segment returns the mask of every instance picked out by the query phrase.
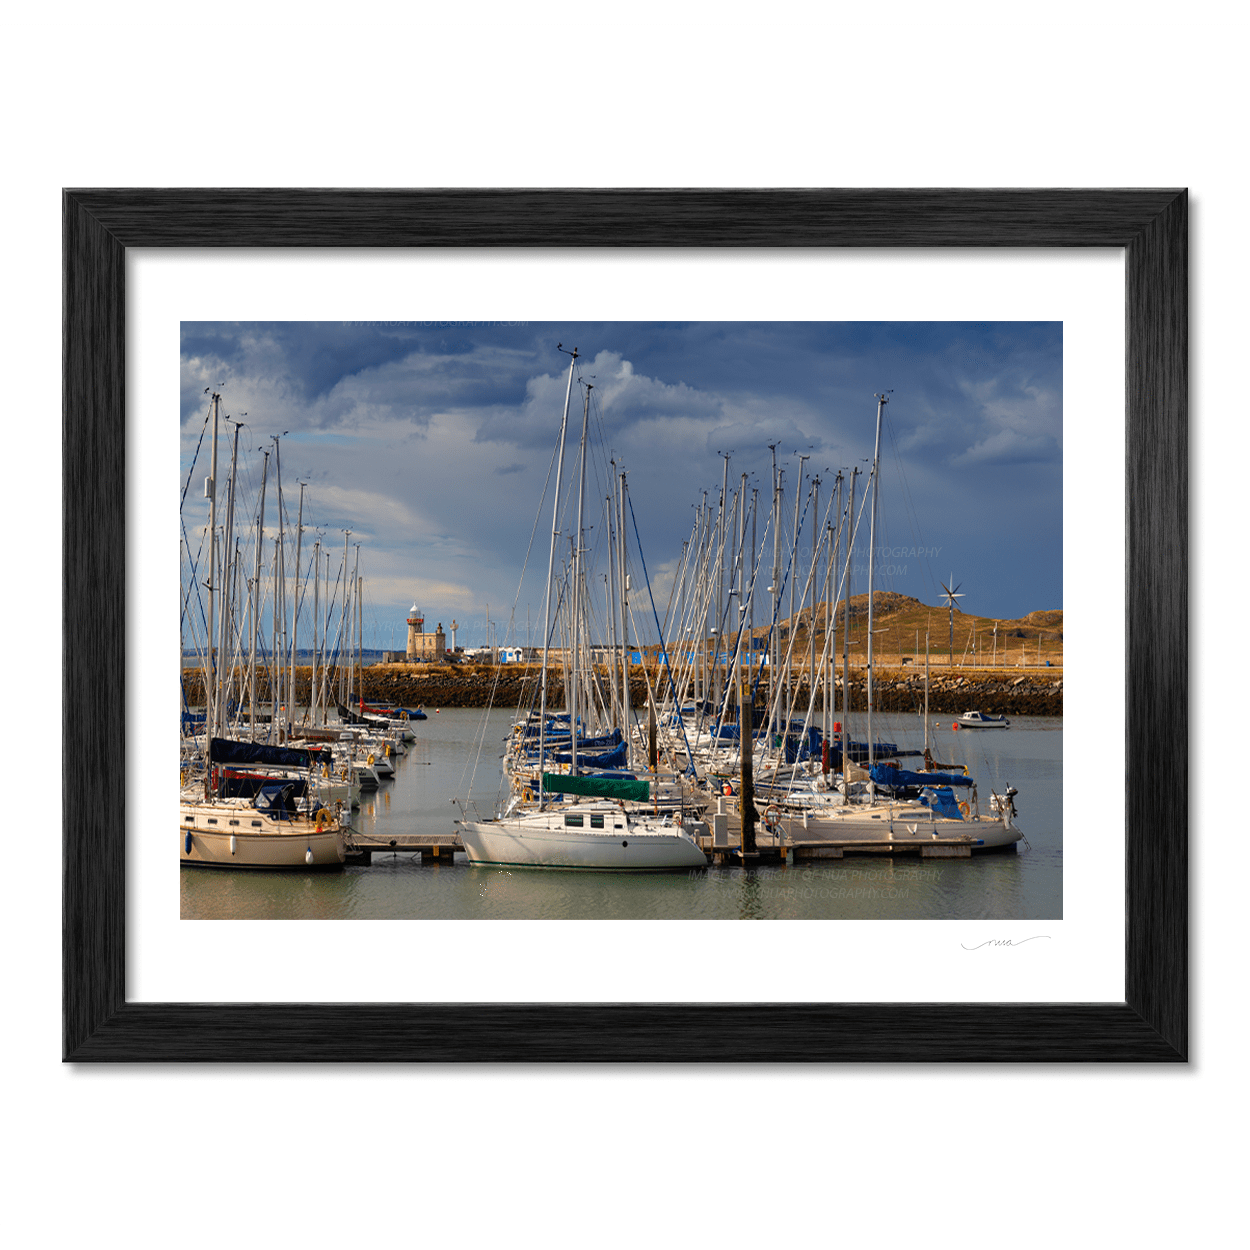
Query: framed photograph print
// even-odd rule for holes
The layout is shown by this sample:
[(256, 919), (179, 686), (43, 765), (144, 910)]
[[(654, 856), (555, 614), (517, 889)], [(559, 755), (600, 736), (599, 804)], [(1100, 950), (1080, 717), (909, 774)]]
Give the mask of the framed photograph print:
[[(65, 735), (79, 744), (76, 773), (64, 783), (63, 1056), (66, 1061), (513, 1062), (959, 1062), (1184, 1061), (1187, 1056), (1187, 784), (1183, 768), (1160, 781), (1158, 760), (1184, 758), (1187, 744), (1187, 204), (1184, 190), (97, 190), (66, 191), (63, 198)], [(638, 958), (637, 977), (594, 967), (559, 934), (514, 935), (500, 968), (559, 962), (567, 975), (509, 989), (508, 974), (465, 979), (463, 993), (432, 967), (466, 957), (458, 943), (431, 960), (428, 993), (419, 1002), (410, 977), (392, 1002), (374, 986), (353, 995), (351, 978), (291, 974), (297, 997), (268, 987), (248, 1001), (228, 981), (242, 966), (237, 950), (195, 993), (136, 996), (134, 976), (148, 931), (135, 923), (137, 893), (149, 891), (151, 851), (134, 829), (163, 808), (139, 781), (126, 702), (142, 684), (165, 686), (157, 665), (127, 663), (128, 640), (165, 609), (139, 593), (147, 573), (132, 540), (152, 523), (135, 471), (150, 455), (127, 422), (150, 385), (136, 341), (154, 289), (133, 275), (139, 256), (212, 260), (231, 297), (173, 303), (218, 314), (164, 319), (214, 367), (249, 334), (280, 333), (292, 353), (332, 355), (313, 307), (370, 316), (367, 298), (304, 300), (281, 331), (270, 313), (227, 335), (217, 330), (248, 304), (238, 291), (282, 284), (284, 264), (337, 265), (344, 292), (366, 278), (386, 284), (428, 282), (423, 301), (377, 301), (380, 317), (411, 306), (450, 317), (498, 315), (491, 287), (525, 290), (537, 262), (553, 271), (589, 257), (631, 322), (627, 288), (648, 290), (644, 341), (663, 337), (654, 293), (734, 282), (724, 264), (786, 265), (792, 290), (843, 280), (859, 335), (887, 334), (898, 356), (924, 341), (936, 353), (951, 348), (939, 318), (980, 327), (953, 350), (993, 337), (1005, 353), (1047, 341), (1063, 401), (1076, 352), (1065, 327), (1018, 300), (1010, 320), (950, 296), (923, 329), (871, 329), (908, 320), (867, 293), (914, 262), (955, 259), (1004, 286), (1028, 270), (1062, 289), (1074, 258), (1115, 252), (1123, 292), (1108, 303), (1116, 348), (1100, 347), (1100, 368), (1118, 379), (1123, 341), (1123, 414), (1083, 414), (1090, 438), (1056, 468), (1124, 513), (1063, 508), (1064, 550), (1074, 518), (1085, 548), (1103, 553), (1086, 584), (1124, 599), (1112, 659), (1080, 698), (1085, 733), (1099, 706), (1113, 707), (1114, 751), (1074, 750), (1081, 781), (1098, 800), (1069, 814), (1085, 834), (1123, 829), (1123, 857), (1101, 881), (1107, 917), (1123, 921), (1123, 992), (1063, 995), (986, 997), (1005, 982), (962, 965), (961, 977), (987, 977), (979, 994), (950, 993), (922, 973), (935, 959), (925, 917), (910, 920), (919, 973), (895, 1002), (862, 992), (864, 977), (814, 980), (824, 1001), (807, 1001), (793, 967), (842, 959), (828, 930), (758, 947), (759, 926), (705, 926), (688, 955), (708, 970), (707, 991), (691, 1002), (655, 992), (654, 946)], [(827, 342), (804, 309), (738, 292), (701, 325), (719, 370), (749, 373), (760, 359), (820, 354)], [(544, 333), (565, 363), (527, 386), (578, 395), (591, 422), (597, 367), (631, 368), (611, 354), (578, 359), (557, 333), (566, 305), (532, 299)], [(951, 652), (1011, 646), (1023, 668), (1021, 631), (954, 640), (958, 574), (949, 586)], [(496, 464), (461, 493), (466, 504), (518, 481), (520, 461)], [(666, 402), (694, 411), (702, 400), (677, 366), (667, 376)], [(1020, 414), (1005, 417), (1001, 437), (1026, 450), (1040, 440)], [(988, 929), (972, 945), (1012, 947), (1050, 934)], [(229, 928), (188, 918), (185, 890), (181, 925), (205, 949)], [(408, 656), (435, 643), (415, 603), (408, 613)], [(336, 376), (367, 367), (374, 330), (347, 321), (362, 349)], [(917, 659), (923, 630), (892, 643), (900, 667)], [(207, 403), (216, 378), (204, 373), (182, 405)], [(483, 340), (494, 363), (516, 354), (505, 335)], [(748, 484), (743, 473), (738, 524), (746, 549)], [(728, 429), (748, 429), (759, 415), (746, 404)], [(638, 528), (622, 493), (616, 520)], [(456, 453), (446, 452), (443, 475), (455, 474)]]

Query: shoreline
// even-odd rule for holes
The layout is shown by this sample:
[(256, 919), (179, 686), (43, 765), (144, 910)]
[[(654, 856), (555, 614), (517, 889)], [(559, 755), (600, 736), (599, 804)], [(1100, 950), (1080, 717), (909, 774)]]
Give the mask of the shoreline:
[[(523, 698), (535, 691), (542, 667), (535, 664), (371, 664), (357, 674), (360, 695), (369, 702), (407, 706), (448, 707), (520, 706)], [(936, 715), (959, 714), (972, 709), (996, 715), (1063, 717), (1063, 669), (1058, 667), (1028, 669), (1002, 668), (973, 670), (959, 669), (930, 675), (929, 712)], [(883, 712), (916, 712), (924, 709), (924, 673), (906, 669), (879, 669), (874, 681), (874, 707)], [(867, 710), (867, 678), (862, 667), (850, 675), (850, 711), (861, 712)], [(193, 707), (204, 703), (200, 669), (182, 669), (185, 702)], [(308, 702), (311, 673), (310, 666), (296, 666), (296, 703)], [(647, 682), (639, 667), (631, 678), (631, 700), (636, 708), (647, 701)], [(548, 672), (548, 705), (563, 707), (563, 684), (559, 674)], [(810, 695), (806, 674), (796, 675), (795, 704), (805, 712)], [(267, 674), (257, 674), (257, 699), (269, 698)], [(834, 705), (839, 712), (843, 707), (841, 674), (836, 675)], [(756, 707), (764, 707), (765, 694), (756, 697)], [(653, 684), (657, 675), (647, 668)]]

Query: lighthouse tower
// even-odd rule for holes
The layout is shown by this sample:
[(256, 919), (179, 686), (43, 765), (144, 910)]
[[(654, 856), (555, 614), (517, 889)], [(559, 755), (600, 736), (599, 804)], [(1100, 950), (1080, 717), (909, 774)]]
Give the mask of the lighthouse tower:
[(408, 632), (407, 645), (407, 658), (410, 662), (425, 659), (425, 649), (423, 637), (424, 631), (424, 619), (419, 608), (414, 602), (407, 619)]

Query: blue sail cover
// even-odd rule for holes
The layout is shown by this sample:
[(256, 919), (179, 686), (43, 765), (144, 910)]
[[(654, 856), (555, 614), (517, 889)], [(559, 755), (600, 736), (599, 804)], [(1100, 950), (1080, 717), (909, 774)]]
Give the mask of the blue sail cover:
[(291, 782), (263, 785), (252, 802), (257, 810), (276, 819), (290, 819), (296, 813), (295, 788)]
[(940, 787), (926, 787), (920, 791), (919, 801), (933, 810), (935, 814), (951, 819), (964, 820), (953, 791), (948, 785)]
[[(897, 744), (878, 741), (873, 746), (873, 758), (878, 759), (903, 755), (920, 755), (918, 751), (900, 751)], [(862, 764), (868, 760), (869, 748), (867, 742), (848, 741), (847, 752), (852, 762)], [(830, 739), (830, 761), (840, 766), (841, 758), (841, 738), (836, 736)]]
[(265, 744), (240, 742), (213, 737), (210, 744), (210, 758), (213, 763), (244, 765), (255, 764), (304, 769), (331, 763), (332, 756), (329, 750), (317, 750), (272, 746)]
[[(623, 741), (621, 729), (617, 728), (610, 733), (593, 736), (578, 736), (578, 751), (588, 748), (612, 747)], [(571, 735), (567, 729), (548, 732), (545, 736), (546, 745), (550, 748), (569, 748), (571, 744)], [(537, 742), (539, 734), (535, 731), (527, 734), (527, 741)]]
[[(585, 754), (579, 751), (577, 764), (586, 768), (605, 769), (617, 769), (626, 763), (626, 744), (622, 742), (615, 750), (597, 755)], [(572, 757), (571, 753), (549, 753), (548, 758), (555, 762), (572, 764)]]
[(963, 775), (938, 773), (918, 773), (885, 765), (875, 765), (868, 771), (872, 780), (878, 786), (889, 789), (915, 788), (939, 786), (972, 786), (972, 778)]

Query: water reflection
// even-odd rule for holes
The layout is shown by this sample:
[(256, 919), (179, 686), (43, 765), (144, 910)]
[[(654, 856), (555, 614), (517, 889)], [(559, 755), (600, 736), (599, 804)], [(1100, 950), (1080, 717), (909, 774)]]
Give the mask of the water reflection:
[[(340, 873), (274, 873), (183, 868), (180, 873), (181, 915), (189, 919), (889, 919), (1058, 918), (1062, 917), (1062, 735), (1057, 721), (1014, 722), (1010, 732), (955, 745), (951, 733), (940, 747), (943, 759), (961, 759), (950, 752), (965, 750), (983, 793), (1010, 780), (1019, 790), (1020, 821), (1031, 847), (1023, 852), (949, 861), (862, 857), (807, 864), (714, 867), (675, 874), (606, 874), (566, 871), (518, 871), (472, 868), (463, 856), (424, 864), (414, 853), (375, 853), (371, 866), (350, 866)], [(475, 774), (470, 766), (479, 736), (489, 743), (503, 738), (512, 713), (492, 712), (484, 730), (480, 711), (448, 708), (422, 725), (423, 738), (396, 762), (396, 778), (365, 798), (353, 824), (370, 834), (450, 832), (456, 810), (448, 800), (456, 794), (486, 814), (492, 810), (498, 783), (497, 760), (484, 760)], [(881, 732), (912, 730), (916, 719), (900, 717)]]

